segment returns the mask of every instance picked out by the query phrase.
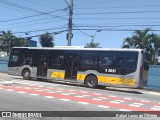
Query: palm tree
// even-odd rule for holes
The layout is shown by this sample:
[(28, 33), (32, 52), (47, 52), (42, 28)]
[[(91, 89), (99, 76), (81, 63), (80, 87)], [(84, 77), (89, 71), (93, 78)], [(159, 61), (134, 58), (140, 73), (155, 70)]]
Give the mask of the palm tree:
[(16, 46), (20, 47), (24, 47), (28, 46), (28, 42), (27, 39), (23, 38), (19, 38), (12, 34), (12, 32), (8, 30), (7, 32), (3, 31), (1, 32), (0, 37), (0, 41), (2, 42), (0, 46), (0, 50), (2, 51), (6, 51), (8, 54), (9, 56), (11, 48)]
[(128, 37), (124, 39), (123, 43), (122, 48), (134, 48), (135, 47), (134, 44), (135, 46), (134, 41), (132, 38)]
[[(151, 61), (150, 62), (151, 64), (155, 64), (156, 62), (155, 55), (158, 48), (160, 48), (160, 37), (153, 33), (148, 33), (152, 30), (148, 28), (147, 28), (143, 30), (136, 30), (133, 35), (132, 37), (128, 37), (124, 39), (123, 43), (122, 48), (135, 48), (146, 49), (146, 52), (147, 50), (150, 54)], [(151, 44), (152, 44), (153, 42), (154, 46), (153, 48)]]
[(6, 31), (8, 32), (2, 31), (0, 35), (0, 39), (2, 42), (1, 47), (0, 45), (0, 49), (3, 51), (6, 51), (10, 53), (10, 49), (13, 45), (14, 41), (16, 37), (16, 36), (13, 35), (11, 31)]
[(53, 47), (54, 45), (53, 41), (54, 41), (52, 34), (51, 36), (48, 32), (46, 33), (41, 35), (39, 39), (40, 43), (42, 47)]
[(90, 43), (86, 43), (85, 48), (102, 48), (98, 45), (100, 45), (100, 43), (96, 43), (92, 40)]

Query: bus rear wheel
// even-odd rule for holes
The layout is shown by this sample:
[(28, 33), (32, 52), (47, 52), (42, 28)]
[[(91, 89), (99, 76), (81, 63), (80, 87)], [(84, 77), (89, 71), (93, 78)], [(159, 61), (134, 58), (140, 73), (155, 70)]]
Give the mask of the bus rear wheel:
[(93, 75), (88, 75), (90, 76), (87, 76), (85, 81), (85, 85), (90, 88), (96, 88), (98, 84), (98, 82), (97, 77)]
[(25, 70), (24, 69), (22, 73), (23, 79), (28, 80), (30, 79), (30, 70), (26, 69)]

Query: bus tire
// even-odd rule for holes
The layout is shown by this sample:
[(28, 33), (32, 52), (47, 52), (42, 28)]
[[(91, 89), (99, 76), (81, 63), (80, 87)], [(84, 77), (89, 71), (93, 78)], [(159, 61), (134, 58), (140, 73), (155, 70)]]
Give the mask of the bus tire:
[(24, 69), (22, 73), (23, 79), (28, 80), (31, 78), (30, 75), (30, 70), (28, 69)]
[(90, 75), (86, 77), (85, 82), (86, 87), (92, 88), (96, 88), (98, 84), (98, 82), (97, 77), (93, 75)]

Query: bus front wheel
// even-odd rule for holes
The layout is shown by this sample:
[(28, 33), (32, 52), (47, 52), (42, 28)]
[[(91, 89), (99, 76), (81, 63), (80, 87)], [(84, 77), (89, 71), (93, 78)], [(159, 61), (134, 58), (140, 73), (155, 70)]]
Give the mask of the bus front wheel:
[(96, 88), (98, 84), (98, 82), (97, 77), (93, 75), (89, 75), (89, 77), (88, 75), (85, 81), (86, 86), (90, 88)]
[(23, 75), (23, 79), (28, 80), (30, 79), (30, 70), (26, 69), (24, 71), (23, 69), (22, 77)]

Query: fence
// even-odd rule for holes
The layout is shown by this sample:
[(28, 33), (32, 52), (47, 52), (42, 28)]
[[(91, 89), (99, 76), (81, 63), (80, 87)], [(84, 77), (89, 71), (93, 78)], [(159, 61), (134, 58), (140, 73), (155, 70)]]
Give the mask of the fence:
[[(160, 65), (153, 65), (151, 66), (150, 66), (148, 78), (147, 89), (154, 90), (160, 90)], [(7, 57), (0, 57), (0, 72), (7, 72), (8, 70), (8, 65), (7, 67), (8, 61), (9, 58)]]

